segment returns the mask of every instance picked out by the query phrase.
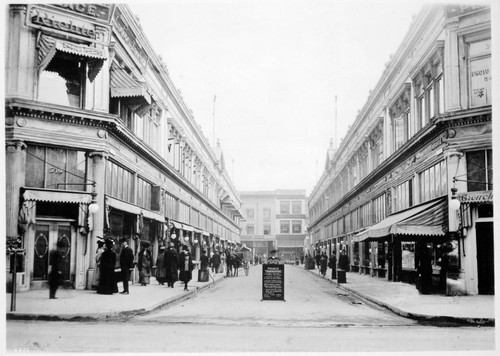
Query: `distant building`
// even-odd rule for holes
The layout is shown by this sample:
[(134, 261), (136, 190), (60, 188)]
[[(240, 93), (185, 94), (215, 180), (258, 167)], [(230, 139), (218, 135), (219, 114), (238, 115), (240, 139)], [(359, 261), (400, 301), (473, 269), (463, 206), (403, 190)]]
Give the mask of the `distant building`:
[(338, 253), (342, 248), (348, 252), (351, 270), (392, 281), (416, 283), (420, 255), (430, 248), (432, 256), (434, 292), (450, 294), (494, 294), (493, 214), (492, 105), (491, 87), (492, 71), (491, 11), (487, 5), (429, 5), (424, 7), (414, 19), (403, 41), (388, 63), (382, 75), (340, 145), (328, 149), (324, 172), (311, 193), (309, 199), (311, 249)]
[(306, 235), (307, 207), (306, 202), (307, 198), (305, 190), (279, 190), (269, 191), (240, 192), (241, 206), (241, 211), (245, 219), (242, 223), (241, 243), (252, 249), (254, 255), (264, 260), (269, 256), (269, 252), (273, 249), (279, 250), (277, 256), (283, 261), (294, 261), (304, 253), (304, 242)]

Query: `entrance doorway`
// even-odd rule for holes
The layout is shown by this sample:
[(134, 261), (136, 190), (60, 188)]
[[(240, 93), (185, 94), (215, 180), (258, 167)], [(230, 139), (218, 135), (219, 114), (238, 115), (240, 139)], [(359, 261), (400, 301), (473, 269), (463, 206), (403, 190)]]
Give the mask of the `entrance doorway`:
[(35, 226), (35, 232), (33, 244), (34, 251), (33, 260), (33, 284), (41, 286), (48, 281), (49, 254), (51, 250), (57, 249), (57, 242), (60, 241), (64, 243), (62, 265), (63, 284), (71, 284), (72, 269), (74, 265), (72, 262), (72, 247), (74, 244), (75, 235), (73, 226), (69, 222), (49, 221), (39, 221)]
[(494, 253), (493, 230), (493, 222), (483, 222), (481, 223), (476, 223), (476, 238), (477, 256), (478, 278), (478, 293), (481, 294), (494, 295)]

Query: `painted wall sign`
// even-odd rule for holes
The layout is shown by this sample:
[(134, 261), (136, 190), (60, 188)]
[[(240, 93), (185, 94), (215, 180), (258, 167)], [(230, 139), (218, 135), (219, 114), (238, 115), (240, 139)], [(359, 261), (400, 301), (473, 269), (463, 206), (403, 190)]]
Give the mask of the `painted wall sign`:
[(110, 6), (103, 4), (97, 4), (75, 3), (73, 4), (53, 4), (53, 6), (59, 7), (80, 14), (88, 16), (108, 22), (110, 18)]
[(262, 283), (262, 300), (280, 300), (284, 301), (285, 294), (284, 291), (284, 264), (268, 264), (263, 264)]
[(34, 5), (28, 5), (28, 9), (26, 19), (26, 25), (33, 28), (43, 29), (48, 31), (70, 36), (92, 42), (109, 45), (109, 26), (104, 26), (102, 25), (77, 16), (62, 12), (56, 9), (47, 8)]

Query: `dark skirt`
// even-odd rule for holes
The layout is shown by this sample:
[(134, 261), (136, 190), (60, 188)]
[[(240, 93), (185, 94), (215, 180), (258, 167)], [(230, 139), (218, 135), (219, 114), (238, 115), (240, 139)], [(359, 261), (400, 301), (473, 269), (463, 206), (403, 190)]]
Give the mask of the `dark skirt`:
[(102, 294), (106, 294), (108, 295), (119, 292), (118, 291), (114, 268), (109, 269), (105, 269), (101, 267), (99, 285), (97, 289), (97, 293)]
[(182, 271), (182, 269), (179, 273), (179, 280), (185, 283), (188, 282), (192, 279), (192, 272), (190, 271)]

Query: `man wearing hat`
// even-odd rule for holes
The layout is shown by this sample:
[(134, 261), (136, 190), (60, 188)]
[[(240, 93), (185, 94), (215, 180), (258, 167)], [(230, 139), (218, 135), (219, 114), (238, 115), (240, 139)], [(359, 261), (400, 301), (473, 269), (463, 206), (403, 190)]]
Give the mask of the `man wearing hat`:
[(59, 240), (57, 243), (57, 249), (51, 251), (49, 259), (50, 263), (49, 268), (49, 279), (48, 277), (49, 285), (49, 299), (56, 299), (56, 292), (63, 279), (62, 271), (63, 255), (63, 250), (67, 247), (63, 240)]
[(174, 243), (170, 242), (167, 249), (165, 253), (164, 261), (164, 265), (166, 270), (166, 279), (168, 287), (174, 288), (174, 283), (178, 280), (178, 264), (179, 260), (178, 256), (177, 251), (174, 246)]
[(134, 256), (133, 250), (128, 246), (128, 242), (126, 238), (121, 238), (120, 241), (122, 247), (121, 249), (119, 261), (120, 260), (121, 275), (124, 289), (120, 294), (129, 294), (129, 287), (128, 283), (130, 278), (130, 270), (133, 266)]

